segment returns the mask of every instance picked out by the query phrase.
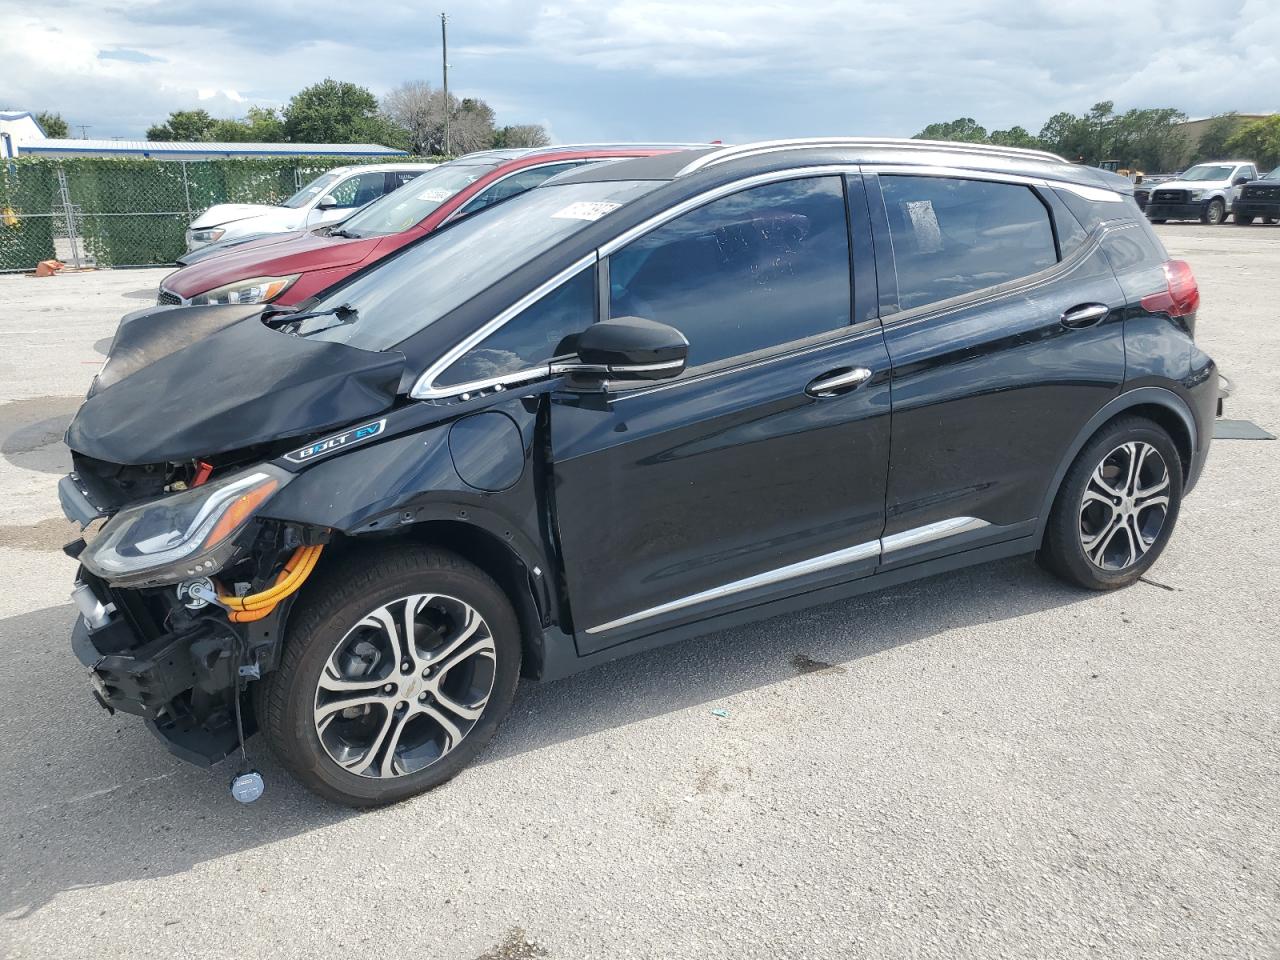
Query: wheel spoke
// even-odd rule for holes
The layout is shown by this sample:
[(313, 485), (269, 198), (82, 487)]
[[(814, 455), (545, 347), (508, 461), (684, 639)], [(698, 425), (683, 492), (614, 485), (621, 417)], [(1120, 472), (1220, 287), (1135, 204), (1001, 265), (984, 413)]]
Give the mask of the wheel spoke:
[(1104, 469), (1106, 465), (1105, 459), (1095, 470), (1090, 481), (1095, 484), (1107, 494), (1113, 497), (1119, 497), (1123, 495), (1123, 491), (1112, 485), (1104, 476)]
[(390, 698), (380, 692), (378, 695), (362, 696), (332, 701), (316, 706), (314, 713), (314, 718), (318, 728), (322, 731), (340, 712), (349, 708), (373, 705), (381, 705), (389, 709), (391, 705)]
[[(460, 660), (465, 658), (475, 652), (469, 645), (462, 653), (457, 652), (486, 624), (477, 612), (467, 606), (464, 623), (456, 636), (448, 640), (443, 648), (435, 652), (425, 661), (425, 665), (435, 668), (439, 668), (442, 672)], [(492, 644), (492, 639), (488, 637), (486, 629), (486, 635), (476, 642)]]
[(371, 755), (371, 759), (376, 758), (381, 751), (382, 759), (379, 770), (380, 776), (385, 778), (395, 776), (396, 772), (394, 768), (395, 758), (395, 752), (403, 732), (407, 724), (410, 712), (406, 710), (398, 714), (391, 712), (392, 720), (380, 739), (384, 746), (380, 746), (376, 739)]
[(1140, 499), (1157, 494), (1169, 488), (1169, 478), (1167, 473), (1158, 481), (1150, 486), (1137, 488), (1134, 492), (1135, 499)]
[(1123, 449), (1127, 456), (1127, 464), (1126, 477), (1123, 487), (1122, 493), (1129, 496), (1135, 488), (1141, 467), (1141, 462), (1145, 455), (1146, 446), (1131, 442), (1123, 445)]
[(1168, 496), (1154, 496), (1135, 505), (1138, 512), (1144, 511), (1149, 508), (1160, 507), (1167, 509), (1170, 501)]
[(365, 748), (356, 756), (343, 760), (337, 761), (343, 768), (351, 772), (359, 774), (371, 765), (376, 757), (378, 747), (382, 742), (395, 720), (395, 714), (393, 710), (387, 708), (379, 730)]
[(471, 705), (464, 704), (438, 690), (434, 695), (437, 704), (443, 709), (468, 721), (476, 721), (482, 715), (488, 700), (488, 694), (477, 704)]
[(1103, 566), (1103, 559), (1116, 533), (1122, 527), (1122, 523), (1114, 519), (1104, 530), (1085, 544), (1085, 550), (1096, 565)]
[(441, 756), (451, 751), (462, 740), (464, 733), (454, 721), (443, 712), (430, 705), (425, 705), (420, 708), (421, 713), (431, 718), (441, 727), (445, 734), (445, 742), (441, 752)]

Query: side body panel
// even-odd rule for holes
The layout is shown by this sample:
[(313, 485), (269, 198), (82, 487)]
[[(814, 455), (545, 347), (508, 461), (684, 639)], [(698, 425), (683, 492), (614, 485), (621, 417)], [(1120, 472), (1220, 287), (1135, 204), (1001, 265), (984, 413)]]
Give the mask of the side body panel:
[[(956, 517), (972, 517), (992, 525), (985, 537), (1020, 536), (1033, 527), (1060, 455), (1094, 413), (1120, 392), (1125, 370), (1122, 294), (1095, 234), (1059, 265), (1019, 282), (886, 317), (885, 338), (893, 366), (893, 438), (886, 513), (886, 536)], [(1112, 309), (1098, 324), (1073, 330), (1061, 323), (1064, 312), (1085, 304), (1102, 304)], [(876, 219), (877, 259), (882, 277), (893, 269), (886, 223)], [(935, 543), (925, 556), (956, 548), (954, 540)]]

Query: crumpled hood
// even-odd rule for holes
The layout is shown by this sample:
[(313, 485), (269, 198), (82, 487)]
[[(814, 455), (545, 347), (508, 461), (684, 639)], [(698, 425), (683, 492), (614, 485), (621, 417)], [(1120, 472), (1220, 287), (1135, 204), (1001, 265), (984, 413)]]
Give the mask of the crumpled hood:
[(264, 204), (228, 204), (215, 204), (199, 215), (191, 224), (192, 229), (205, 229), (251, 218), (263, 220), (264, 226), (270, 222), (272, 230), (282, 230), (291, 229), (301, 224), (305, 219), (306, 211), (281, 206)]
[(258, 318), (259, 307), (161, 308), (128, 316), (120, 327), (106, 367), (66, 432), (66, 443), (75, 452), (115, 464), (137, 465), (211, 457), (252, 446), (322, 432), (387, 410), (394, 401), (405, 361), (400, 353), (365, 351), (339, 343), (295, 337), (269, 329)]
[(278, 242), (266, 237), (240, 247), (232, 247), (225, 254), (196, 262), (169, 275), (163, 281), (163, 288), (188, 299), (235, 281), (267, 276), (288, 276), (293, 274), (345, 266), (363, 261), (384, 238), (376, 237), (354, 239), (330, 236), (323, 233), (309, 232)]

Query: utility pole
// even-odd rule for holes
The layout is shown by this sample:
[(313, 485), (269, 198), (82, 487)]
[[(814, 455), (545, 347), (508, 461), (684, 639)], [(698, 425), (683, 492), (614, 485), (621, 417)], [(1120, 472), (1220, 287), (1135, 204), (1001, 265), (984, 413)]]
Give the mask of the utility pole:
[(442, 61), (445, 137), (445, 156), (451, 156), (450, 118), (450, 105), (448, 87), (447, 33), (447, 14), (443, 12), (440, 14), (442, 38)]

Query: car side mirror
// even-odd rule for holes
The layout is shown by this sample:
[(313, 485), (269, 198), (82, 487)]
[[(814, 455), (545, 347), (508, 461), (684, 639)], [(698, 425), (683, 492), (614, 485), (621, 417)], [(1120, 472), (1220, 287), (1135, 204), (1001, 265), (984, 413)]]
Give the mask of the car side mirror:
[(594, 324), (576, 338), (577, 361), (554, 365), (555, 372), (579, 376), (617, 380), (659, 380), (678, 376), (686, 366), (689, 343), (682, 333), (669, 325), (637, 317), (621, 317), (605, 320)]
[(1236, 178), (1232, 183), (1236, 186), (1240, 186), (1250, 182), (1250, 178), (1246, 176), (1241, 176)]
[(322, 210), (332, 209), (338, 207), (338, 200), (331, 194), (327, 194), (321, 198), (317, 205), (317, 209)]

